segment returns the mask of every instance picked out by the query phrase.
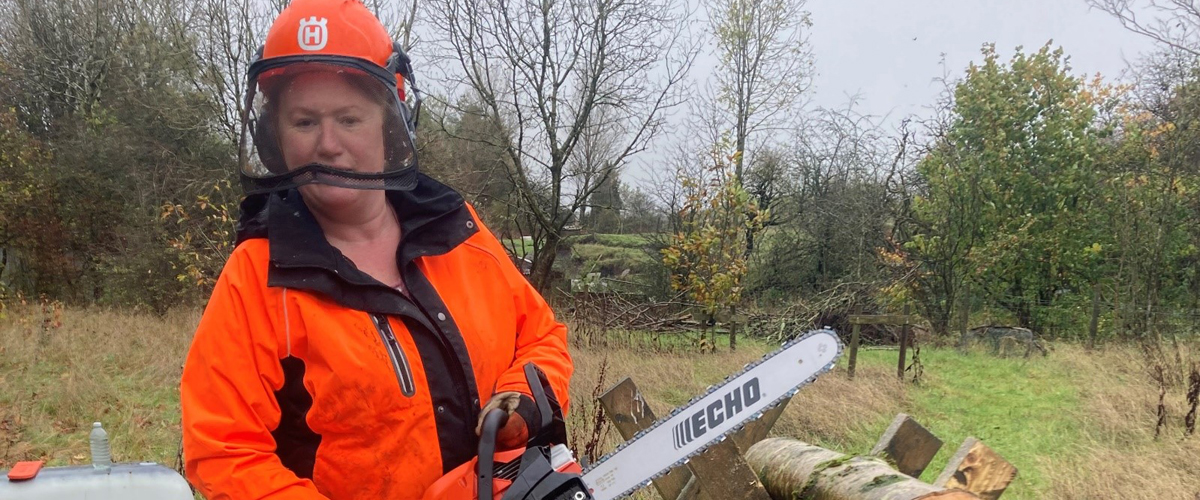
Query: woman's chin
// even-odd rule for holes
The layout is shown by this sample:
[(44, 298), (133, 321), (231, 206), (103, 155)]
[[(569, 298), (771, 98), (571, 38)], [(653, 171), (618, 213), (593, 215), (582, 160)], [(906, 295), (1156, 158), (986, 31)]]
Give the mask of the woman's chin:
[(364, 190), (321, 184), (309, 184), (298, 188), (310, 210), (318, 211), (326, 215), (345, 214), (345, 212), (361, 209), (361, 203), (373, 193), (369, 190)]

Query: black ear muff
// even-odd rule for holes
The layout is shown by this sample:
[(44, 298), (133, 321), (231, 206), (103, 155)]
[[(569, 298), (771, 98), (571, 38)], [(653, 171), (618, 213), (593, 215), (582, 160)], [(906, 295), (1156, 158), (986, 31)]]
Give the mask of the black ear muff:
[(399, 42), (393, 42), (393, 52), (387, 63), (387, 69), (395, 75), (398, 82), (403, 82), (406, 90), (412, 94), (413, 105), (411, 109), (406, 99), (400, 99), (400, 110), (411, 139), (415, 144), (416, 132), (421, 104), (421, 96), (415, 80), (415, 76), (410, 57), (406, 53)]

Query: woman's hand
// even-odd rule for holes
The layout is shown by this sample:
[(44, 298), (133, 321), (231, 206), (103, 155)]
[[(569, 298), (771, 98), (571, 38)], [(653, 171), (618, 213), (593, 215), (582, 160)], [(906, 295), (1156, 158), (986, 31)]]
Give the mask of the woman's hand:
[(502, 426), (497, 432), (496, 441), (497, 450), (509, 450), (525, 446), (529, 438), (528, 426), (524, 419), (516, 410), (520, 402), (521, 393), (517, 392), (501, 392), (493, 396), (482, 409), (477, 423), (476, 434), (480, 436), (484, 417), (493, 409), (501, 409), (505, 411), (507, 416)]

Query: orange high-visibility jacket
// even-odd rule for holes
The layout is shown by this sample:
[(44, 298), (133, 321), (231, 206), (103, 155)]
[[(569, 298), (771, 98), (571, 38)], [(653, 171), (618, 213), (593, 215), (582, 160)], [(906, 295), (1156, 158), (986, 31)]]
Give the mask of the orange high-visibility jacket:
[[(244, 202), (238, 244), (222, 272), (199, 325), (183, 370), (181, 400), (186, 476), (208, 499), (417, 499), (434, 480), (473, 457), (478, 444), (474, 430), (481, 407), (495, 392), (530, 392), (521, 368), (532, 361), (545, 373), (559, 402), (566, 409), (572, 364), (567, 349), (565, 328), (509, 259), (502, 246), (456, 192), (422, 175), (414, 191), (386, 193), (401, 219), (402, 241), (396, 254), (408, 296), (365, 275), (328, 242), (296, 191)], [(524, 396), (518, 411), (530, 422), (537, 422), (536, 405)]]

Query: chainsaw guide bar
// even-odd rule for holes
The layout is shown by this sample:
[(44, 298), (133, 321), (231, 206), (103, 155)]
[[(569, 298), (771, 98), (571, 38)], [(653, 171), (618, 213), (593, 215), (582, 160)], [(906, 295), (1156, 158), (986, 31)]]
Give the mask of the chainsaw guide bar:
[(721, 441), (740, 430), (747, 423), (757, 419), (765, 412), (791, 397), (818, 376), (832, 369), (841, 353), (842, 346), (836, 334), (831, 329), (814, 330), (788, 342), (781, 348), (748, 365), (726, 379), (637, 434), (584, 471), (583, 479), (591, 489), (595, 500), (612, 500), (630, 495), (703, 451), (710, 445)]

